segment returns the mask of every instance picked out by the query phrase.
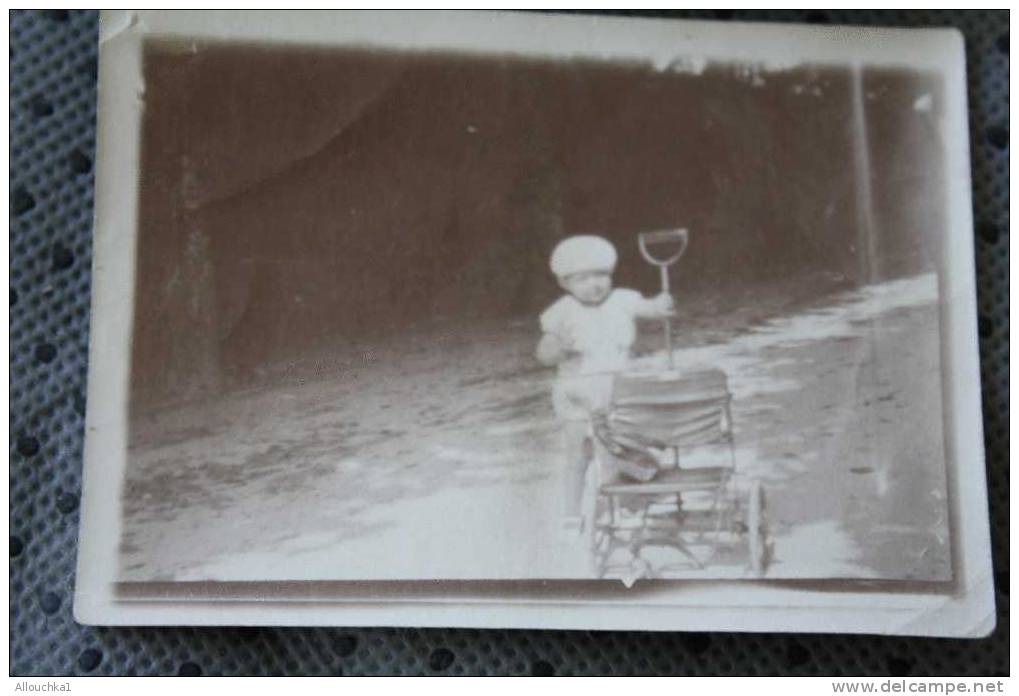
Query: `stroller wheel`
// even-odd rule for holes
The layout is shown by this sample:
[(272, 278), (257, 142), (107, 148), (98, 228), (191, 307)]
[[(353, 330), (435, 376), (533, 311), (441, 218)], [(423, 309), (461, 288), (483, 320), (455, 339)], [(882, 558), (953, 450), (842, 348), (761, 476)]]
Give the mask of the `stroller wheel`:
[(764, 516), (765, 512), (765, 498), (763, 486), (759, 481), (754, 481), (749, 492), (747, 504), (746, 531), (748, 543), (750, 569), (752, 573), (759, 576), (764, 574), (766, 567), (766, 557), (767, 549), (766, 528)]

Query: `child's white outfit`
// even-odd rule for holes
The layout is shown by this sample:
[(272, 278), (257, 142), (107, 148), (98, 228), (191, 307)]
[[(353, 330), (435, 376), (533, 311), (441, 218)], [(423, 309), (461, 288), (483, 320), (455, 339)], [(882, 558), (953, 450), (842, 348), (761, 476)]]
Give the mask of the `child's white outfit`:
[(636, 337), (636, 319), (649, 302), (634, 290), (617, 288), (612, 290), (607, 298), (597, 306), (587, 306), (571, 295), (564, 295), (541, 314), (540, 321), (542, 332), (555, 335), (573, 355), (558, 365), (558, 378), (553, 391), (553, 402), (556, 413), (561, 419), (589, 421), (591, 413), (605, 410), (610, 406), (612, 377), (627, 367)]
[(583, 490), (583, 482), (593, 445), (589, 439), (591, 415), (608, 410), (611, 404), (614, 376), (628, 367), (637, 333), (636, 318), (654, 312), (649, 302), (638, 291), (616, 287), (603, 302), (595, 306), (586, 305), (567, 293), (540, 314), (540, 322), (543, 333), (555, 335), (573, 355), (558, 365), (558, 376), (553, 391), (553, 404), (556, 414), (563, 420), (567, 451), (567, 468), (565, 474), (565, 513), (567, 517), (579, 517)]

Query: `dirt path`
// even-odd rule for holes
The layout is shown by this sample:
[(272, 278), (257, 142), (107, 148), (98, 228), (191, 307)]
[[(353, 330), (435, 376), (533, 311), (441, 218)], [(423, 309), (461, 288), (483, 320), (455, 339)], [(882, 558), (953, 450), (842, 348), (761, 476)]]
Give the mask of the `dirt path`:
[[(140, 424), (126, 491), (122, 580), (574, 577), (585, 572), (584, 558), (563, 553), (550, 536), (557, 507), (554, 469), (561, 456), (549, 399), (552, 374), (533, 365), (534, 322), (520, 322), (470, 331), (412, 331), (400, 345), (355, 347), (323, 364), (314, 379), (276, 390), (238, 395), (213, 405), (163, 413)], [(738, 466), (766, 483), (775, 549), (771, 577), (847, 577), (944, 578), (949, 571), (944, 464), (942, 457), (936, 278), (924, 275), (840, 295), (827, 304), (720, 335), (716, 329), (691, 329), (681, 339), (689, 347), (676, 354), (681, 367), (709, 363), (727, 371), (734, 397)], [(742, 575), (741, 564), (713, 567), (711, 576)], [(652, 353), (639, 362), (651, 370), (663, 357)]]

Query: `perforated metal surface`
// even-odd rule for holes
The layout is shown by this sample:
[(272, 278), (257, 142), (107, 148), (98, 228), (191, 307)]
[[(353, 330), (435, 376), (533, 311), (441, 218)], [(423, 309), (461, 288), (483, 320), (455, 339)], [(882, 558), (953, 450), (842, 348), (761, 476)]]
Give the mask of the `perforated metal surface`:
[(968, 64), (984, 412), (998, 593), (999, 624), (993, 637), (976, 641), (903, 639), (874, 637), (383, 629), (95, 629), (76, 625), (71, 614), (81, 472), (88, 339), (95, 114), (97, 13), (75, 11), (18, 11), (10, 13), (10, 369), (10, 607), (11, 673), (16, 675), (117, 674), (701, 674), (1002, 674), (1008, 671), (1008, 222), (1008, 60), (1008, 12), (714, 12), (717, 19), (821, 22), (905, 26), (956, 26), (966, 35)]

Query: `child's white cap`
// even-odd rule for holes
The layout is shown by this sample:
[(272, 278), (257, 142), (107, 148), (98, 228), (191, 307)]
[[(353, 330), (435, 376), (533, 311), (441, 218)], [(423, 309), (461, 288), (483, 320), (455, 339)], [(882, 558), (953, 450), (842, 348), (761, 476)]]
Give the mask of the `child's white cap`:
[(560, 278), (568, 276), (576, 273), (598, 271), (613, 272), (617, 262), (617, 252), (612, 243), (601, 237), (590, 235), (580, 235), (566, 238), (557, 245), (551, 254), (550, 265), (553, 274)]

